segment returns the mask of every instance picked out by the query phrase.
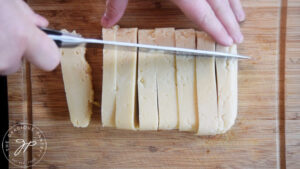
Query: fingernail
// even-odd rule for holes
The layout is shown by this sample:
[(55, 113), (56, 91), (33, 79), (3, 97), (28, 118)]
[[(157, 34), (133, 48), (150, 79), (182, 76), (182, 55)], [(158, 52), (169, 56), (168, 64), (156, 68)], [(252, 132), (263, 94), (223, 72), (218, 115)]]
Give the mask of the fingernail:
[(48, 20), (46, 18), (39, 16), (39, 17), (43, 23), (48, 24)]
[(38, 19), (41, 23), (43, 26), (48, 26), (49, 24), (48, 20), (44, 17), (38, 14), (36, 14), (36, 15)]
[(240, 33), (236, 35), (235, 34), (234, 41), (235, 39), (235, 43), (240, 44), (238, 43), (242, 43), (244, 38), (242, 34)]
[(231, 37), (227, 36), (226, 40), (225, 38), (223, 42), (225, 46), (231, 46), (233, 43), (233, 39)]
[(238, 17), (238, 21), (241, 22), (245, 20), (245, 14), (243, 13), (239, 13), (237, 17)]

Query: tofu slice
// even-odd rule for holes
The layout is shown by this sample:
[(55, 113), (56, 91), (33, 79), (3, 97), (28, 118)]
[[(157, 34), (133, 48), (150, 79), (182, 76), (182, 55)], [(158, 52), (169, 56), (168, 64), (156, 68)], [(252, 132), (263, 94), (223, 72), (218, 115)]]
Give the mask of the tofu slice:
[[(117, 68), (116, 64), (117, 54), (116, 46), (108, 45), (104, 45), (103, 52), (103, 79), (102, 84), (101, 115), (102, 126), (107, 127), (115, 127), (115, 122), (116, 102), (116, 86)], [(102, 36), (103, 40), (115, 41), (116, 39), (116, 33), (119, 28), (120, 27), (116, 26), (114, 28), (108, 29), (103, 28), (102, 31)]]
[[(116, 86), (117, 84), (116, 101), (116, 108), (115, 121), (117, 129), (128, 129), (135, 130), (135, 117), (136, 95), (136, 78), (137, 56), (137, 49), (130, 47), (122, 47), (118, 46), (117, 49), (117, 81)], [(116, 40), (119, 41), (124, 42), (137, 43), (137, 28), (119, 28), (116, 33)]]
[[(177, 97), (176, 80), (175, 63), (175, 55), (168, 53), (157, 52), (157, 56), (156, 63), (157, 67), (156, 74), (157, 81), (158, 99), (159, 124), (159, 129), (165, 130), (172, 129), (178, 129), (178, 120)], [(155, 44), (163, 46), (175, 46), (175, 28), (156, 28), (155, 31)]]
[[(197, 97), (196, 78), (196, 73), (195, 68), (196, 60), (194, 56), (189, 56), (178, 55), (176, 58), (176, 71), (178, 100), (179, 116), (179, 131), (197, 131), (198, 125)], [(175, 31), (175, 35), (176, 47), (195, 49), (196, 47), (196, 35), (194, 29), (180, 29)]]
[[(221, 118), (218, 120), (220, 120), (219, 127), (219, 133), (224, 133), (227, 131), (234, 125), (237, 114), (237, 106), (238, 98), (237, 94), (238, 90), (237, 89), (238, 85), (237, 87), (238, 80), (237, 82), (238, 66), (238, 61), (237, 59), (227, 58), (216, 58), (217, 81), (218, 91), (218, 112)], [(222, 52), (228, 53), (237, 54), (237, 47), (238, 46), (234, 45), (230, 47), (225, 47), (217, 44), (216, 49), (217, 51)]]
[[(90, 121), (92, 112), (92, 106), (94, 99), (94, 94), (92, 84), (91, 69), (85, 58), (85, 53), (86, 49), (84, 45), (79, 46), (74, 48), (61, 48), (61, 66), (63, 78), (64, 85), (70, 117), (70, 119), (74, 127), (87, 127)], [(75, 34), (77, 32), (71, 32)]]
[[(175, 71), (175, 58), (174, 54), (168, 54), (158, 51), (152, 51), (140, 49), (139, 53), (138, 80), (139, 106), (139, 124), (140, 130), (153, 130), (160, 129), (164, 130), (169, 129), (178, 129), (178, 123), (177, 98)], [(175, 46), (175, 28), (158, 28), (153, 30), (139, 30), (139, 43), (167, 46)]]
[[(157, 97), (158, 99), (157, 93), (156, 70), (156, 52), (140, 49), (138, 59), (138, 82), (137, 80), (138, 88), (138, 92), (139, 114), (139, 130), (158, 130), (158, 112)], [(142, 44), (150, 44), (155, 45), (155, 30), (138, 30), (138, 42)]]
[[(199, 123), (197, 135), (214, 135), (218, 133), (218, 128), (219, 120), (218, 122), (219, 114), (218, 116), (217, 91), (216, 83), (215, 62), (215, 57), (197, 57), (196, 60), (197, 90), (198, 111)], [(215, 43), (213, 39), (207, 34), (203, 32), (197, 32), (197, 49), (211, 51), (215, 51)]]

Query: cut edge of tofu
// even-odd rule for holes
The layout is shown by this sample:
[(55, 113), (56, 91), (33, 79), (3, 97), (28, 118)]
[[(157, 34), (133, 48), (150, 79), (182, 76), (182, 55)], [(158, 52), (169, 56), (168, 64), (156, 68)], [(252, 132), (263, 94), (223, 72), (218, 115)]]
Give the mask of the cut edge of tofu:
[[(198, 113), (199, 113), (198, 117), (199, 123), (198, 128), (197, 135), (214, 135), (218, 134), (218, 112), (217, 107), (218, 109), (217, 98), (217, 90), (215, 64), (215, 57), (197, 57), (196, 60), (197, 84), (197, 95)], [(197, 32), (197, 49), (211, 51), (215, 51), (215, 42), (209, 35), (204, 32)]]
[[(158, 115), (159, 117), (158, 104), (157, 84), (156, 77), (156, 68), (155, 59), (153, 57), (151, 52), (146, 52), (142, 50), (139, 50), (138, 55), (138, 66), (137, 70), (138, 70), (137, 76), (138, 92), (138, 106), (139, 130), (158, 130), (159, 122)], [(138, 29), (138, 43), (155, 45), (155, 38), (154, 29)], [(153, 74), (153, 76), (149, 76), (145, 77), (146, 72)], [(148, 56), (153, 58), (151, 60), (148, 60)], [(152, 105), (147, 103), (152, 102)], [(149, 109), (151, 109), (149, 116)], [(151, 69), (152, 66), (152, 71)]]
[[(196, 132), (198, 127), (198, 115), (197, 98), (196, 75), (196, 60), (194, 56), (188, 56), (176, 55), (176, 74), (177, 100), (177, 104), (179, 116), (178, 115), (179, 123), (179, 131), (185, 131)], [(196, 33), (194, 29), (175, 29), (175, 41), (176, 47), (195, 49), (196, 47)], [(183, 97), (186, 93), (188, 96)], [(187, 75), (183, 72), (187, 71)]]
[[(178, 99), (177, 89), (176, 84), (176, 63), (175, 54), (165, 54), (160, 52), (156, 52), (158, 56), (157, 61), (157, 67), (156, 71), (159, 72), (156, 77), (157, 81), (158, 105), (159, 124), (158, 129), (161, 130), (167, 130), (178, 129), (179, 125)], [(154, 29), (155, 39), (155, 44), (157, 45), (174, 47), (175, 45), (175, 28), (169, 27), (165, 28), (156, 28)], [(171, 84), (170, 88), (172, 88), (173, 92), (169, 92), (167, 96), (163, 93), (165, 91), (164, 87), (162, 87), (164, 83), (163, 82), (162, 78), (159, 76), (163, 73), (169, 74), (167, 73), (169, 73), (172, 72), (172, 75), (164, 76), (170, 79), (167, 80), (171, 80), (168, 84)], [(167, 72), (163, 72), (158, 70), (159, 68), (168, 66), (168, 65), (172, 67), (174, 71), (170, 70)], [(173, 104), (175, 104), (175, 106), (171, 106), (172, 111), (170, 108), (166, 111), (166, 102)], [(167, 112), (170, 116), (170, 114), (176, 114), (175, 118), (173, 119), (168, 116), (166, 116)], [(168, 97), (167, 101), (162, 99), (162, 97)], [(164, 56), (163, 61), (162, 59), (158, 57), (160, 56)], [(174, 95), (174, 97), (169, 97), (169, 95)], [(165, 62), (166, 63), (162, 66), (163, 62)], [(173, 84), (171, 81), (174, 80)], [(162, 124), (162, 121), (166, 121), (164, 122)], [(171, 76), (173, 76), (173, 80), (172, 78)]]
[[(136, 117), (137, 112), (136, 111), (136, 84), (137, 62), (137, 48), (129, 47), (117, 47), (118, 50), (116, 64), (117, 62), (117, 82), (116, 87), (117, 85), (116, 100), (116, 113), (115, 120), (116, 128), (121, 129), (135, 130), (138, 125)], [(116, 40), (119, 41), (133, 43), (137, 43), (137, 28), (121, 28), (117, 30)], [(128, 69), (128, 74), (123, 74), (127, 71), (120, 72), (119, 69), (124, 67), (124, 62), (129, 62), (125, 66), (129, 64), (133, 65), (132, 69)], [(124, 88), (124, 84), (128, 81), (123, 79), (122, 78), (127, 75), (133, 79), (128, 79), (129, 83), (128, 88)], [(124, 52), (130, 56), (124, 59), (125, 55), (120, 56), (119, 53), (124, 54)], [(127, 113), (130, 117), (127, 119), (123, 117), (124, 113)], [(124, 99), (124, 93), (130, 94), (125, 96), (131, 98)], [(129, 36), (125, 38), (123, 35), (127, 35)], [(130, 49), (125, 51), (121, 49)], [(121, 78), (118, 78), (120, 73)]]
[[(88, 126), (90, 122), (93, 111), (92, 110), (94, 102), (94, 93), (92, 83), (92, 70), (90, 66), (85, 57), (86, 51), (85, 45), (81, 45), (73, 49), (68, 49), (70, 48), (64, 49), (65, 48), (60, 49), (62, 56), (62, 60), (61, 64), (63, 79), (65, 92), (66, 92), (67, 103), (69, 111), (70, 116), (70, 120), (72, 123), (74, 127), (80, 127), (84, 128)], [(71, 100), (75, 98), (70, 98), (68, 91), (69, 87), (65, 84), (69, 82), (67, 82), (66, 75), (64, 72), (65, 66), (70, 66), (68, 62), (68, 65), (65, 65), (63, 59), (64, 61), (65, 52), (64, 50), (84, 50), (82, 51), (81, 51), (83, 56), (79, 58), (81, 63), (81, 65), (78, 65), (77, 68), (81, 66), (82, 70), (76, 69), (82, 72), (75, 75), (81, 74), (82, 76), (78, 78), (81, 79), (81, 82), (77, 82), (77, 84), (83, 82), (81, 83), (86, 82), (88, 91), (87, 107), (85, 107), (86, 111), (87, 112), (83, 112), (83, 116), (79, 115), (80, 117), (75, 116), (77, 113), (72, 112), (71, 101)], [(73, 34), (79, 35), (75, 30), (71, 32)], [(62, 32), (69, 33), (67, 30), (63, 29)], [(75, 53), (75, 54), (79, 54), (81, 52), (77, 51)]]
[[(115, 122), (116, 102), (116, 70), (116, 61), (117, 53), (116, 46), (109, 46), (104, 45), (103, 50), (103, 71), (102, 82), (101, 111), (101, 122), (103, 127), (114, 127), (116, 126)], [(111, 28), (103, 28), (102, 31), (102, 39), (105, 40), (115, 41), (116, 39), (116, 33), (119, 28), (119, 26), (117, 25)], [(105, 53), (110, 51), (108, 50), (113, 50), (114, 56), (114, 57), (111, 64), (113, 64), (113, 70), (111, 70), (115, 73), (112, 75), (109, 74), (106, 69), (107, 63), (106, 63), (111, 56), (106, 57)], [(113, 36), (109, 36), (109, 33), (113, 33)], [(113, 81), (111, 81), (107, 82), (109, 80), (105, 79), (108, 78)], [(106, 83), (112, 83), (106, 85), (105, 82), (106, 81)], [(106, 77), (106, 73), (108, 73), (107, 77)], [(113, 80), (112, 80), (110, 76), (112, 76)], [(109, 91), (110, 87), (112, 87), (111, 90), (110, 89)], [(110, 97), (112, 98), (107, 98)]]
[[(176, 76), (175, 63), (175, 54), (168, 58), (162, 58), (165, 59), (170, 59), (170, 62), (174, 62), (174, 64), (169, 66), (173, 67), (174, 71), (172, 76), (174, 76), (174, 92), (170, 93), (175, 95), (173, 99), (176, 102), (174, 107), (171, 109), (175, 109), (176, 116), (175, 119), (171, 121), (169, 117), (166, 124), (161, 121), (166, 119), (162, 115), (170, 111), (164, 111), (166, 108), (166, 104), (169, 104), (161, 100), (161, 97), (165, 97), (165, 94), (159, 93), (160, 90), (163, 90), (161, 85), (165, 84), (162, 79), (158, 77), (162, 72), (159, 72), (160, 74), (158, 74), (158, 69), (160, 68), (159, 64), (166, 60), (161, 60), (160, 56), (165, 54), (159, 51), (155, 51), (153, 55), (151, 55), (155, 63), (154, 67), (155, 71), (153, 80), (155, 81), (151, 88), (155, 89), (156, 94), (156, 98), (152, 98), (156, 104), (153, 108), (153, 110), (157, 111), (158, 120), (157, 125), (159, 126), (153, 126), (149, 128), (143, 128), (141, 120), (141, 112), (139, 112), (140, 124), (140, 130), (147, 130), (151, 128), (156, 128), (159, 130), (164, 129), (162, 130), (177, 129), (178, 127), (178, 116), (177, 95), (176, 84), (175, 80)], [(143, 33), (150, 34), (150, 38), (144, 39), (139, 39), (139, 43), (146, 44), (158, 45), (169, 46), (175, 46), (175, 28), (156, 28), (154, 29), (140, 29), (139, 34)], [(139, 91), (139, 110), (141, 110), (141, 92)], [(141, 77), (138, 77), (138, 85), (140, 91), (141, 83), (140, 84)], [(162, 99), (168, 102), (170, 99)], [(168, 37), (173, 37), (171, 38), (163, 38), (167, 36)], [(172, 125), (174, 120), (176, 124)], [(138, 66), (139, 71), (141, 66)], [(140, 76), (140, 71), (139, 74)]]
[[(234, 124), (237, 116), (238, 108), (238, 75), (238, 59), (228, 58), (217, 58), (216, 61), (216, 68), (217, 72), (215, 73), (219, 74), (221, 72), (218, 72), (218, 67), (223, 66), (221, 65), (225, 66), (226, 71), (224, 71), (221, 73), (228, 72), (232, 74), (227, 74), (225, 81), (226, 84), (230, 83), (229, 88), (226, 88), (227, 91), (230, 90), (231, 95), (226, 95), (224, 100), (224, 96), (222, 95), (223, 91), (220, 85), (220, 81), (220, 77), (217, 76), (218, 94), (218, 111), (221, 117), (220, 120), (219, 130), (218, 134), (222, 134), (228, 131)], [(237, 47), (235, 44), (229, 47), (225, 47), (221, 45), (216, 45), (216, 51), (222, 52), (226, 53), (237, 54)], [(231, 101), (233, 103), (228, 104), (228, 100), (229, 102)], [(232, 78), (231, 82), (232, 83), (228, 82)], [(232, 110), (224, 110), (227, 109), (227, 108)]]

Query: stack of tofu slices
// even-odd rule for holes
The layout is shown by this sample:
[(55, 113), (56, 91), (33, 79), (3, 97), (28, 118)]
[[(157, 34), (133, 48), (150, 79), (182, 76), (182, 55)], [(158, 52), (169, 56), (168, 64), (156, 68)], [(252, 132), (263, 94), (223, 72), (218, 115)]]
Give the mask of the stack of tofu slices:
[[(238, 63), (237, 59), (225, 58), (185, 56), (157, 51), (145, 50), (129, 47), (125, 47), (105, 45), (103, 52), (103, 79), (102, 92), (101, 119), (103, 127), (116, 127), (117, 129), (140, 130), (167, 130), (178, 129), (181, 131), (189, 131), (197, 133), (199, 135), (212, 135), (224, 133), (230, 129), (234, 123), (237, 115), (237, 83)], [(232, 53), (237, 54), (236, 44), (230, 47), (218, 46), (207, 34), (190, 29), (159, 28), (153, 29), (121, 28), (117, 26), (110, 29), (102, 29), (103, 40), (118, 41), (136, 43), (196, 49)]]
[[(103, 73), (101, 117), (103, 127), (115, 127), (119, 129), (138, 130), (167, 130), (176, 129), (194, 132), (200, 135), (212, 135), (224, 133), (230, 129), (234, 123), (237, 115), (237, 83), (238, 63), (237, 59), (176, 55), (159, 51), (152, 51), (128, 47), (112, 46), (108, 45), (103, 48)], [(85, 58), (86, 49), (83, 44), (75, 48), (61, 48), (61, 62), (65, 91), (72, 124), (76, 127), (87, 127), (91, 118), (94, 95), (92, 83), (91, 69)], [(202, 32), (196, 32), (192, 29), (159, 28), (155, 29), (120, 28), (116, 26), (110, 29), (103, 29), (103, 39), (105, 40), (168, 46), (232, 53), (237, 54), (236, 45), (225, 47), (218, 45), (206, 34)]]

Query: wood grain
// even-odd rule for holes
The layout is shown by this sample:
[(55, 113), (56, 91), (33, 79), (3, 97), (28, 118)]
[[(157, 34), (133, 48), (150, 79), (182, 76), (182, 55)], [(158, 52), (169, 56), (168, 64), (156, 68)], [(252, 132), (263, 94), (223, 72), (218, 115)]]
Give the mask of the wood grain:
[(287, 12), (286, 40), (285, 73), (285, 122), (286, 156), (286, 164), (287, 168), (299, 168), (300, 164), (300, 109), (300, 2), (296, 0), (289, 0), (287, 6), (288, 9)]
[[(95, 106), (90, 127), (82, 129), (73, 128), (69, 118), (60, 67), (49, 73), (39, 70), (32, 65), (31, 70), (32, 100), (32, 122), (43, 130), (48, 142), (48, 149), (42, 161), (32, 168), (276, 168), (285, 167), (282, 162), (282, 151), (280, 138), (281, 134), (279, 128), (281, 108), (279, 98), (282, 94), (279, 72), (286, 72), (285, 106), (286, 110), (286, 149), (287, 167), (297, 168), (299, 155), (299, 98), (299, 65), (298, 61), (299, 53), (299, 27), (297, 2), (289, 3), (288, 13), (291, 19), (287, 19), (288, 23), (287, 42), (285, 71), (280, 71), (281, 59), (279, 53), (280, 18), (281, 5), (279, 0), (262, 0), (258, 2), (250, 0), (244, 0), (243, 3), (248, 19), (241, 25), (246, 41), (237, 48), (240, 54), (252, 56), (251, 60), (239, 61), (239, 111), (236, 123), (232, 130), (225, 134), (212, 137), (199, 137), (186, 132), (168, 131), (151, 132), (133, 131), (124, 131), (100, 127), (100, 108)], [(28, 2), (35, 11), (47, 17), (51, 23), (50, 27), (58, 29), (65, 28), (69, 30), (75, 30), (87, 37), (99, 38), (101, 34), (100, 18), (104, 11), (105, 0), (66, 0), (62, 1), (56, 0), (29, 0)], [(153, 28), (158, 27), (197, 28), (175, 6), (168, 1), (160, 0), (131, 0), (125, 15), (119, 23), (121, 27)], [(95, 92), (95, 101), (100, 103), (102, 76), (102, 46), (97, 48), (87, 48), (87, 58), (93, 70), (93, 84)], [(11, 97), (17, 96), (23, 93), (11, 93)], [(16, 113), (10, 112), (10, 118)], [(16, 84), (12, 80), (9, 84)], [(33, 157), (36, 150), (33, 149)]]
[[(14, 74), (7, 77), (8, 91), (8, 96), (9, 124), (9, 128), (11, 128), (22, 123), (31, 123), (31, 98), (30, 79), (29, 74), (30, 76), (29, 65), (23, 60), (20, 70)], [(10, 147), (10, 152), (15, 152), (19, 145), (13, 141), (19, 138), (24, 139), (27, 143), (30, 139), (31, 133), (26, 131), (13, 135), (9, 141)], [(31, 151), (30, 149), (25, 153), (17, 157), (17, 161), (22, 161), (26, 162), (31, 159)], [(9, 168), (19, 168), (13, 165), (9, 163)]]

